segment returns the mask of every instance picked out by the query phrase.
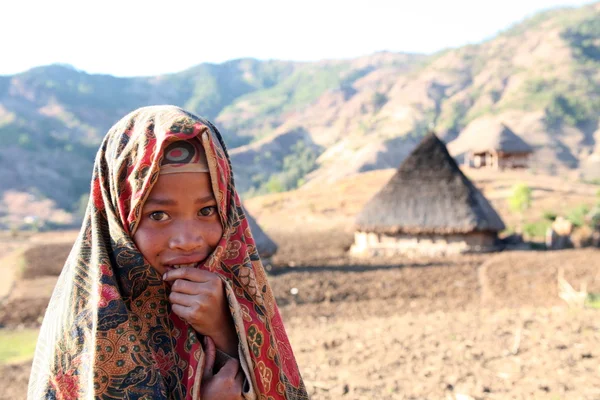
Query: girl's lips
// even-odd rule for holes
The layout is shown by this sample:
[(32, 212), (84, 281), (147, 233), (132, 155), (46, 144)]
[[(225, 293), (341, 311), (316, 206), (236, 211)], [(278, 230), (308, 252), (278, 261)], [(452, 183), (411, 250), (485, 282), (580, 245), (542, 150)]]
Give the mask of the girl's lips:
[(170, 264), (164, 265), (165, 270), (168, 271), (175, 269), (182, 268), (197, 268), (200, 264), (200, 262), (196, 262), (192, 263), (188, 263), (184, 264), (185, 263), (177, 264)]

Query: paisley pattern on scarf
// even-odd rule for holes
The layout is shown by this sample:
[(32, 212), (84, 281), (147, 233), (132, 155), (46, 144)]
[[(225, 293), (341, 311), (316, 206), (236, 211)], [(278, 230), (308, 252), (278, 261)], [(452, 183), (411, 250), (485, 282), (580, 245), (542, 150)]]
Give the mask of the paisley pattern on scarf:
[(252, 386), (259, 399), (308, 399), (297, 365), (234, 185), (230, 162), (220, 134), (211, 123), (174, 106), (158, 106), (138, 109), (125, 117), (111, 128), (102, 143), (95, 160), (90, 198), (81, 231), (59, 278), (42, 325), (29, 383), (29, 399), (70, 399), (90, 398), (105, 399), (199, 399), (204, 353), (197, 334), (189, 325), (171, 312), (166, 287), (159, 275), (144, 259), (131, 239), (138, 225), (143, 204), (157, 180), (164, 150), (173, 141), (199, 138), (204, 148), (224, 233), (216, 249), (200, 267), (220, 275), (232, 287), (227, 295), (242, 347), (248, 349), (248, 364)]

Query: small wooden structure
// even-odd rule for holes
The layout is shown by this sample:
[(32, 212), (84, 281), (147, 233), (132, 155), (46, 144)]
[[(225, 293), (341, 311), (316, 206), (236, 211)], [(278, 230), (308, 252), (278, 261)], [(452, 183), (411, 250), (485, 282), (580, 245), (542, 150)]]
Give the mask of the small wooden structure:
[(391, 179), (365, 206), (356, 219), (355, 241), (350, 253), (357, 256), (392, 256), (402, 254), (444, 255), (449, 254), (492, 251), (498, 248), (498, 232), (505, 229), (505, 225), (497, 213), (483, 195), (461, 171), (443, 143), (432, 133), (427, 136), (421, 142), (405, 160)]
[(521, 168), (528, 168), (530, 155), (533, 153), (533, 148), (504, 124), (487, 120), (470, 129), (476, 128), (477, 132), (472, 132), (468, 135), (470, 139), (467, 148), (464, 161), (465, 167), (480, 168), (487, 168), (497, 170)]

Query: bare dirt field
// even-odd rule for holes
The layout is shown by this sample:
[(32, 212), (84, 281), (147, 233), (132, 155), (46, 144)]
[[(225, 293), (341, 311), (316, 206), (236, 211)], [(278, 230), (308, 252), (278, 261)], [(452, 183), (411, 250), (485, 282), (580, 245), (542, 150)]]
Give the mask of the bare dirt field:
[[(600, 292), (600, 250), (587, 249), (556, 252), (509, 252), (490, 255), (476, 255), (434, 260), (412, 260), (397, 264), (379, 265), (372, 261), (363, 266), (346, 259), (347, 266), (338, 267), (323, 265), (315, 269), (304, 267), (299, 253), (294, 254), (296, 267), (272, 277), (272, 283), (283, 312), (305, 378), (315, 399), (434, 399), (457, 398), (464, 394), (479, 399), (600, 399), (600, 367), (597, 359), (600, 346), (600, 312), (592, 309), (571, 309), (558, 297), (557, 272), (562, 268), (566, 280), (576, 288), (585, 282), (589, 291)], [(346, 255), (332, 251), (331, 258), (336, 265)], [(317, 249), (327, 238), (313, 237), (313, 244)], [(278, 257), (284, 257), (288, 248), (284, 244)], [(291, 295), (291, 287), (297, 288), (297, 295)], [(293, 242), (291, 236), (284, 243)]]
[[(270, 279), (308, 390), (313, 399), (600, 399), (600, 309), (592, 307), (570, 307), (559, 297), (558, 282), (559, 271), (577, 291), (583, 283), (588, 293), (600, 293), (600, 249), (578, 249), (558, 251), (516, 251), (437, 258), (351, 259), (347, 252), (353, 242), (353, 219), (372, 195), (393, 175), (393, 170), (369, 172), (340, 182), (324, 191), (314, 188), (250, 199), (244, 204), (280, 248), (273, 258)], [(0, 285), (0, 333), (38, 327), (58, 274), (76, 233), (56, 232), (20, 237), (0, 236), (0, 246), (4, 251), (0, 271), (5, 278)], [(569, 207), (596, 202), (597, 186), (523, 173), (490, 174), (471, 170), (470, 174), (509, 226), (517, 223), (519, 218), (508, 211), (506, 200), (514, 183), (525, 182), (533, 188), (534, 203), (525, 220), (540, 218), (545, 211), (561, 212)], [(25, 399), (30, 361), (0, 365), (0, 399)]]
[[(272, 231), (271, 235), (280, 245), (270, 280), (282, 312), (303, 375), (313, 399), (455, 399), (472, 397), (478, 399), (600, 399), (600, 312), (593, 308), (571, 309), (558, 297), (557, 274), (562, 268), (566, 280), (576, 288), (584, 282), (589, 292), (600, 292), (600, 250), (589, 249), (554, 252), (507, 252), (484, 255), (468, 255), (449, 258), (397, 260), (354, 260), (345, 255), (353, 236), (336, 232), (293, 233)], [(38, 245), (24, 253), (27, 263), (9, 295), (0, 306), (0, 323), (6, 331), (38, 326), (55, 281), (59, 260), (68, 253), (69, 244), (57, 242)], [(0, 366), (0, 399), (25, 399), (29, 361)]]

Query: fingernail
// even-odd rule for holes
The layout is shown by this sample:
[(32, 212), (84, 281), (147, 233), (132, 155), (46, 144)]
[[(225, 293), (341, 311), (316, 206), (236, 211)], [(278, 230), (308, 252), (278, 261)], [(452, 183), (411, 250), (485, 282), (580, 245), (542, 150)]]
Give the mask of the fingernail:
[(163, 280), (166, 280), (167, 277), (167, 273), (164, 273), (162, 277)]

